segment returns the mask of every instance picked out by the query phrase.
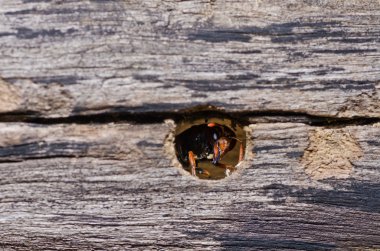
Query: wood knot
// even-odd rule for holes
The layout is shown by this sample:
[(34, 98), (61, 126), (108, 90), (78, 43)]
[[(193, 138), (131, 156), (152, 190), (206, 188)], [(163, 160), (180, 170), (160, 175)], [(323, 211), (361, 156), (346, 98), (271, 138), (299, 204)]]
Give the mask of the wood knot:
[(359, 159), (363, 155), (363, 151), (357, 142), (346, 129), (315, 129), (309, 135), (309, 144), (303, 155), (302, 162), (305, 168), (305, 171), (312, 179), (319, 180), (333, 177), (338, 178), (348, 178), (352, 171), (353, 166), (352, 162)]

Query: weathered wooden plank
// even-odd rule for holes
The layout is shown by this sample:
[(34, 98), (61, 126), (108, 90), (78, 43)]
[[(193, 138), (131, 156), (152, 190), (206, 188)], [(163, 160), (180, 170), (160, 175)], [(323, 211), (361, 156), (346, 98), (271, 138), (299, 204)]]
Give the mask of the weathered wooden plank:
[[(0, 247), (6, 250), (65, 249), (290, 249), (315, 250), (380, 248), (380, 159), (380, 125), (344, 126), (329, 129), (296, 123), (274, 123), (251, 125), (246, 160), (238, 172), (222, 181), (201, 181), (190, 176), (180, 168), (174, 158), (170, 132), (172, 124), (52, 124), (0, 123)], [(282, 121), (284, 116), (289, 121), (311, 122), (307, 114), (336, 117), (379, 117), (380, 62), (379, 57), (380, 1), (357, 1), (232, 1), (76, 1), (2, 0), (0, 7), (0, 114), (19, 114), (37, 118), (46, 118), (96, 114), (110, 115), (154, 112), (155, 116), (168, 111), (173, 118), (177, 110), (208, 104), (242, 114), (256, 111), (275, 116), (248, 118), (250, 122)], [(54, 123), (65, 120), (34, 120)]]
[[(172, 128), (172, 124), (131, 125), (127, 124), (89, 125), (44, 125), (2, 123), (0, 130), (1, 160), (25, 160), (21, 162), (0, 164), (0, 246), (6, 249), (28, 250), (33, 249), (197, 249), (287, 249), (320, 250), (356, 248), (380, 248), (380, 174), (379, 167), (380, 145), (379, 141), (380, 127), (376, 125), (358, 126), (331, 129), (317, 128), (295, 123), (265, 124), (252, 125), (246, 161), (238, 172), (224, 180), (208, 181), (195, 179), (178, 168), (171, 154), (170, 137), (164, 140)], [(315, 151), (318, 144), (326, 148), (344, 146), (348, 152), (353, 150), (343, 143), (352, 141), (362, 152), (362, 156), (350, 162), (351, 171), (348, 177), (318, 179), (305, 171), (303, 158), (304, 152)], [(21, 143), (37, 146), (43, 140), (40, 150), (23, 151)], [(60, 143), (59, 155), (66, 158), (57, 158), (56, 143)], [(122, 150), (120, 154), (112, 154), (115, 147)], [(331, 138), (330, 130), (341, 137)], [(337, 159), (347, 156), (335, 152)], [(95, 148), (82, 148), (86, 144)]]
[(380, 33), (380, 4), (378, 0), (356, 1), (259, 1), (162, 1), (158, 0), (140, 1), (49, 1), (3, 0), (0, 4), (0, 76), (5, 82), (0, 82), (0, 89), (8, 94), (0, 94), (0, 112), (28, 112), (32, 116), (58, 117), (109, 112), (172, 112), (198, 105), (209, 104), (220, 107), (228, 111), (290, 111), (318, 115), (344, 117), (362, 116), (379, 117), (380, 59), (379, 37)]
[(93, 125), (64, 124), (52, 125), (48, 126), (44, 125), (19, 123), (2, 123), (0, 126), (1, 137), (0, 144), (1, 149), (0, 154), (0, 161), (19, 161), (27, 159), (42, 158), (67, 157), (93, 157), (118, 160), (127, 159), (130, 161), (132, 152), (142, 155), (140, 148), (145, 148), (150, 146), (163, 147), (163, 142), (154, 142), (155, 138), (150, 139), (151, 129), (160, 135), (165, 135), (168, 129), (161, 125), (144, 125), (114, 124)]

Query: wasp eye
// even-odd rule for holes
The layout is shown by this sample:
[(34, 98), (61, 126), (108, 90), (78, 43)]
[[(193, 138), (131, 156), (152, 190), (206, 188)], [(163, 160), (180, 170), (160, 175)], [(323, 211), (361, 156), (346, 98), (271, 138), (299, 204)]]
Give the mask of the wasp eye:
[(215, 132), (213, 135), (214, 140), (217, 140), (217, 136)]

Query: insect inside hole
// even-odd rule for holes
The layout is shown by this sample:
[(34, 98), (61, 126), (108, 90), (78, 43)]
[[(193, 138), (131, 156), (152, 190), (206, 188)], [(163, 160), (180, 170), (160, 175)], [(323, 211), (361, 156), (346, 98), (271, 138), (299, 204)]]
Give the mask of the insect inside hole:
[(234, 131), (227, 126), (216, 123), (205, 123), (203, 124), (195, 125), (184, 131), (176, 136), (175, 141), (176, 154), (181, 164), (189, 169), (190, 173), (194, 176), (200, 175), (204, 177), (210, 177), (210, 172), (199, 166), (199, 162), (206, 160), (210, 162), (215, 168), (223, 168), (225, 172), (225, 176), (227, 176), (236, 169), (233, 165), (225, 164), (221, 162), (228, 152), (234, 149), (235, 145), (238, 144), (239, 152), (237, 163), (240, 163), (244, 157), (244, 148), (242, 140), (238, 139)]

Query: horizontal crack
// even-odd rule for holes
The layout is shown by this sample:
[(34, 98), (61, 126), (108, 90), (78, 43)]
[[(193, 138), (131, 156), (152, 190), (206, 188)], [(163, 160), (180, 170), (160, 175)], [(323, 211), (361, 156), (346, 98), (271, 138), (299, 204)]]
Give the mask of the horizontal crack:
[(24, 162), (30, 160), (37, 160), (56, 159), (54, 160), (61, 159), (83, 159), (81, 158), (94, 159), (110, 160), (119, 161), (125, 161), (125, 159), (121, 158), (112, 157), (108, 156), (102, 157), (94, 155), (88, 155), (82, 154), (78, 155), (72, 154), (73, 155), (68, 155), (56, 154), (58, 155), (40, 156), (35, 156), (15, 157), (5, 157), (0, 159), (0, 164), (7, 163), (17, 163)]
[(204, 110), (195, 108), (191, 110), (172, 112), (144, 112), (140, 113), (118, 112), (110, 112), (88, 115), (77, 115), (66, 117), (51, 118), (41, 117), (37, 114), (32, 112), (18, 113), (8, 113), (0, 114), (0, 123), (15, 123), (19, 122), (41, 124), (51, 125), (56, 124), (101, 124), (127, 122), (134, 124), (146, 124), (161, 123), (167, 119), (172, 119), (175, 121), (179, 121), (197, 117), (201, 118), (216, 117), (228, 117), (238, 121), (243, 125), (262, 123), (282, 123), (286, 122), (299, 123), (320, 127), (343, 127), (353, 125), (368, 125), (380, 122), (380, 118), (372, 117), (354, 117), (350, 118), (344, 117), (333, 117), (313, 115), (303, 112), (273, 110), (263, 111), (226, 112), (219, 110)]

